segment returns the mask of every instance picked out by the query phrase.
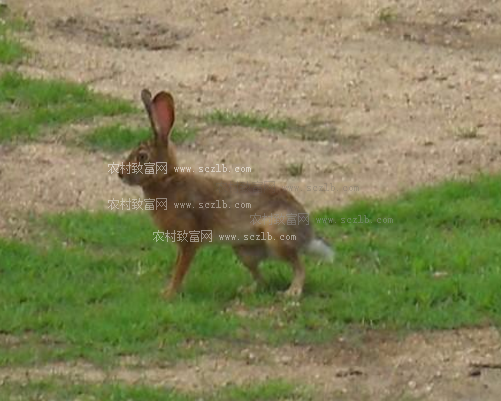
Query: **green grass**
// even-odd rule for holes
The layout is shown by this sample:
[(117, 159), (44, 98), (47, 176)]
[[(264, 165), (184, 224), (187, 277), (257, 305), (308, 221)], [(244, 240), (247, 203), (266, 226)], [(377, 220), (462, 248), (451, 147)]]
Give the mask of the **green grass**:
[[(283, 300), (275, 294), (289, 285), (291, 274), (289, 267), (279, 262), (268, 262), (262, 268), (268, 287), (254, 295), (239, 295), (238, 288), (252, 283), (249, 273), (236, 261), (230, 248), (214, 246), (203, 249), (197, 256), (184, 284), (184, 293), (171, 304), (159, 297), (175, 256), (174, 245), (153, 240), (154, 227), (147, 214), (131, 212), (72, 213), (45, 216), (31, 221), (32, 236), (27, 244), (0, 239), (0, 295), (0, 325), (3, 333), (25, 338), (27, 343), (0, 353), (0, 364), (33, 363), (49, 360), (81, 358), (104, 364), (113, 363), (119, 355), (139, 355), (147, 359), (162, 360), (192, 355), (198, 350), (191, 345), (198, 340), (227, 344), (235, 341), (277, 343), (291, 342), (308, 343), (330, 340), (341, 332), (359, 331), (367, 328), (401, 330), (442, 329), (500, 323), (501, 309), (501, 219), (500, 176), (479, 178), (472, 182), (449, 183), (413, 192), (396, 199), (378, 202), (360, 201), (344, 209), (320, 211), (311, 219), (328, 217), (339, 222), (345, 217), (392, 218), (393, 224), (316, 224), (318, 231), (337, 245), (337, 261), (333, 264), (315, 265), (307, 258), (307, 281), (304, 298), (299, 304)], [(231, 312), (238, 299), (251, 312), (248, 316)]]
[(100, 385), (94, 384), (76, 384), (70, 385), (68, 382), (64, 383), (60, 381), (53, 380), (47, 381), (29, 382), (25, 384), (21, 384), (13, 382), (7, 382), (0, 386), (0, 398), (5, 401), (16, 400), (40, 400), (63, 401), (75, 400), (88, 401), (106, 400), (121, 401), (194, 401), (196, 398), (175, 391), (167, 388), (153, 388), (142, 385), (129, 386), (120, 384), (109, 383)]
[(16, 32), (23, 31), (29, 29), (29, 24), (17, 17), (12, 15), (11, 13), (6, 10), (0, 9), (0, 64), (12, 64), (20, 61), (30, 52), (16, 39), (12, 36)]
[(11, 64), (15, 62), (23, 59), (27, 53), (26, 48), (22, 44), (15, 40), (11, 39), (4, 33), (3, 34), (0, 29), (0, 64)]
[(34, 139), (50, 129), (64, 124), (80, 122), (99, 116), (114, 116), (134, 112), (134, 107), (127, 102), (102, 95), (94, 93), (83, 85), (57, 80), (45, 80), (26, 78), (15, 72), (6, 72), (0, 76), (0, 119), (2, 127), (0, 131), (0, 141), (7, 141), (15, 138), (24, 139)]
[[(120, 152), (134, 149), (139, 142), (152, 138), (151, 129), (149, 126), (145, 128), (130, 128), (119, 124), (115, 124), (96, 128), (84, 137), (83, 141), (90, 149), (99, 149), (111, 152)], [(175, 126), (172, 131), (171, 138), (175, 144), (189, 141), (194, 139), (196, 132), (194, 128), (186, 127), (179, 127)]]
[(216, 110), (204, 116), (206, 121), (213, 124), (217, 124), (225, 126), (237, 126), (248, 127), (263, 130), (283, 132), (288, 129), (293, 127), (295, 123), (287, 119), (274, 119), (267, 116), (260, 116), (256, 114), (244, 113), (233, 113), (229, 111)]
[(49, 399), (55, 401), (81, 400), (146, 401), (196, 401), (200, 400), (213, 401), (253, 401), (308, 400), (312, 398), (307, 392), (292, 385), (281, 381), (269, 381), (257, 385), (237, 387), (233, 386), (207, 394), (185, 393), (165, 387), (153, 387), (139, 384), (135, 386), (115, 383), (93, 384), (72, 384), (55, 379), (48, 381), (33, 381), (23, 384), (8, 381), (0, 386), (0, 398), (6, 401), (23, 399), (24, 400), (32, 400)]
[(283, 119), (270, 117), (252, 113), (233, 112), (220, 110), (216, 110), (207, 114), (202, 117), (205, 122), (213, 125), (230, 126), (237, 126), (251, 128), (261, 131), (266, 131), (277, 132), (303, 140), (323, 141), (328, 140), (343, 140), (342, 136), (338, 138), (336, 129), (331, 122), (319, 121), (311, 121), (307, 124), (302, 124), (289, 118)]

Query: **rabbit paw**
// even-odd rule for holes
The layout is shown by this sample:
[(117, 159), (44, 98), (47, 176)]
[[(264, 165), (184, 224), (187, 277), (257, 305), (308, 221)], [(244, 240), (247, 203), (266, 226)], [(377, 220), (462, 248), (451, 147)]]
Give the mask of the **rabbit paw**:
[(170, 287), (167, 288), (162, 291), (162, 296), (165, 300), (169, 301), (173, 300), (176, 296), (177, 295), (177, 291), (174, 289)]
[(302, 293), (302, 288), (298, 286), (292, 286), (284, 292), (281, 293), (284, 297), (289, 298), (297, 298), (301, 297)]
[(242, 286), (238, 289), (238, 293), (242, 295), (249, 295), (253, 294), (257, 291), (259, 286), (257, 282), (253, 282), (253, 283), (247, 286)]

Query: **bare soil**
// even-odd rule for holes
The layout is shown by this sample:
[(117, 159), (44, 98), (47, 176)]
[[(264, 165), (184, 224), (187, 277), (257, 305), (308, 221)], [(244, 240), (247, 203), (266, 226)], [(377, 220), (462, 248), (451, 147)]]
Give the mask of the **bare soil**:
[[(499, 172), (501, 165), (501, 93), (501, 2), (489, 0), (397, 1), (380, 0), (334, 1), (277, 0), (175, 1), (91, 0), (18, 0), (10, 6), (23, 11), (34, 23), (34, 31), (23, 35), (27, 44), (38, 52), (20, 69), (31, 76), (61, 77), (90, 84), (95, 90), (138, 101), (141, 88), (173, 91), (180, 112), (201, 115), (216, 108), (293, 118), (303, 124), (325, 122), (333, 134), (316, 142), (242, 128), (205, 128), (193, 143), (178, 147), (181, 164), (194, 167), (220, 165), (253, 167), (250, 175), (226, 173), (228, 179), (267, 181), (302, 186), (295, 195), (309, 208), (343, 205), (358, 197), (382, 197), (449, 178), (467, 177), (480, 171)], [(258, 356), (250, 363), (221, 356), (202, 359), (195, 365), (181, 365), (170, 371), (147, 367), (131, 375), (159, 385), (175, 375), (180, 383), (195, 382), (210, 385), (281, 376), (316, 387), (328, 400), (338, 393), (349, 399), (395, 399), (404, 393), (430, 400), (498, 400), (501, 394), (500, 369), (481, 369), (481, 375), (469, 376), (469, 360), (499, 360), (499, 334), (490, 328), (467, 331), (416, 334), (400, 342), (382, 339), (362, 344), (357, 352), (347, 355), (342, 345), (324, 346), (316, 357), (296, 346), (273, 351), (290, 361), (284, 365)], [(108, 164), (120, 162), (123, 156), (88, 152), (61, 144), (55, 134), (42, 143), (0, 146), (0, 234), (22, 236), (24, 227), (19, 213), (107, 207), (108, 200), (140, 196), (140, 192), (123, 186), (109, 171)], [(283, 167), (291, 163), (304, 163), (301, 177), (290, 177)], [(306, 189), (319, 183), (334, 187), (334, 191), (319, 192)], [(359, 368), (362, 374), (335, 374)], [(77, 134), (86, 127), (68, 127)], [(86, 367), (77, 367), (87, 381)], [(0, 373), (16, 376), (20, 369)], [(50, 369), (36, 369), (41, 374), (50, 374)], [(99, 379), (101, 372), (89, 367)]]

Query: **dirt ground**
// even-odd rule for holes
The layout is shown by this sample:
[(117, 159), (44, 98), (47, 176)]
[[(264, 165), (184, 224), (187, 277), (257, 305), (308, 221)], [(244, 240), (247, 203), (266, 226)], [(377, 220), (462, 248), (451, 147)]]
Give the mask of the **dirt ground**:
[[(499, 331), (492, 329), (472, 329), (448, 332), (417, 333), (400, 340), (393, 335), (377, 334), (363, 336), (358, 340), (340, 338), (337, 342), (324, 346), (288, 346), (277, 348), (258, 346), (239, 347), (229, 344), (225, 345), (226, 352), (218, 354), (210, 353), (192, 362), (180, 362), (161, 366), (125, 359), (118, 368), (104, 371), (85, 363), (62, 363), (30, 368), (0, 368), (0, 383), (10, 381), (42, 380), (55, 377), (77, 382), (99, 383), (113, 381), (131, 384), (143, 383), (152, 386), (164, 386), (184, 391), (209, 392), (225, 386), (254, 384), (271, 379), (282, 379), (294, 384), (304, 386), (312, 392), (315, 400), (348, 400), (352, 401), (379, 400), (391, 401), (418, 400), (462, 400), (497, 401), (501, 392), (501, 348)], [(0, 337), (0, 345), (17, 346), (20, 340)]]
[[(199, 115), (217, 108), (292, 118), (303, 123), (321, 123), (333, 133), (319, 141), (305, 141), (243, 128), (206, 128), (193, 143), (178, 148), (180, 163), (190, 166), (210, 166), (222, 162), (231, 166), (252, 166), (251, 176), (229, 173), (224, 178), (307, 185), (334, 185), (334, 192), (299, 191), (296, 195), (309, 208), (342, 205), (359, 196), (387, 196), (413, 187), (450, 178), (469, 176), (479, 171), (499, 171), (501, 166), (501, 51), (501, 2), (493, 0), (392, 1), (376, 0), (329, 1), (281, 0), (171, 1), (95, 0), (18, 0), (10, 6), (23, 11), (36, 27), (23, 38), (37, 53), (20, 69), (31, 76), (60, 77), (87, 83), (97, 90), (137, 101), (142, 87), (171, 90), (180, 110)], [(498, 333), (488, 328), (468, 331), (417, 334), (401, 342), (378, 340), (347, 356), (339, 344), (327, 346), (317, 354), (329, 357), (325, 363), (294, 347), (275, 351), (288, 357), (289, 363), (278, 371), (272, 362), (259, 358), (248, 364), (223, 358), (175, 371), (179, 381), (200, 380), (215, 384), (240, 377), (250, 379), (281, 375), (351, 399), (391, 400), (405, 393), (431, 400), (498, 400), (501, 395), (501, 369), (484, 369), (469, 377), (469, 359), (501, 363)], [(108, 200), (141, 196), (108, 173), (108, 163), (122, 161), (101, 153), (89, 153), (62, 145), (55, 135), (44, 143), (0, 147), (0, 185), (8, 191), (0, 191), (0, 233), (21, 237), (24, 228), (16, 213), (29, 208), (38, 211), (106, 207)], [(170, 382), (168, 371), (145, 368), (145, 377), (152, 382)], [(284, 173), (283, 165), (294, 162), (305, 163), (302, 177), (293, 178)], [(361, 374), (335, 375), (353, 366), (360, 367)], [(344, 190), (343, 186), (357, 186), (358, 190)], [(84, 127), (69, 127), (78, 134)]]

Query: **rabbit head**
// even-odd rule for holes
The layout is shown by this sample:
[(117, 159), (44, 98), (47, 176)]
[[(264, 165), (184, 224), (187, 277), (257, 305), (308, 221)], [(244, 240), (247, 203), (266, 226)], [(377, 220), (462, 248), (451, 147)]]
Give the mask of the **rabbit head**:
[(153, 99), (150, 92), (145, 88), (140, 94), (151, 124), (153, 136), (150, 140), (140, 143), (129, 155), (119, 168), (118, 176), (125, 183), (133, 186), (137, 185), (144, 187), (167, 176), (174, 174), (174, 167), (177, 165), (174, 150), (174, 146), (170, 140), (170, 136), (175, 119), (174, 102), (172, 95), (167, 92), (159, 92)]

